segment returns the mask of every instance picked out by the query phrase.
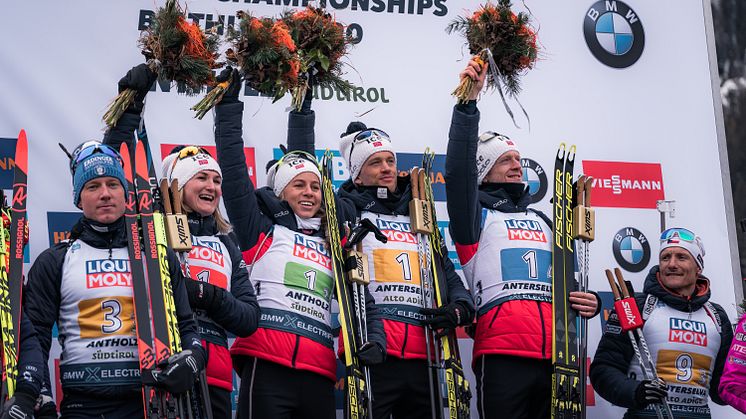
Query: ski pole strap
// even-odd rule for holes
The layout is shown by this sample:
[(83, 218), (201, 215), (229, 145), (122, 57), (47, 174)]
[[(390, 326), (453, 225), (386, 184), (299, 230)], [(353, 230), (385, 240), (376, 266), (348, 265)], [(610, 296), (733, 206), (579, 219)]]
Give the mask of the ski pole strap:
[(616, 313), (623, 331), (625, 332), (637, 329), (643, 327), (643, 319), (639, 311), (634, 297), (629, 297), (614, 302), (614, 305)]
[(709, 316), (713, 319), (716, 325), (716, 329), (719, 334), (723, 333), (722, 332), (722, 321), (720, 316), (713, 304), (708, 300), (704, 305), (705, 310), (707, 311)]
[(650, 294), (648, 294), (646, 298), (644, 306), (642, 315), (643, 317), (643, 321), (646, 321), (650, 316), (655, 308), (657, 304), (658, 298)]

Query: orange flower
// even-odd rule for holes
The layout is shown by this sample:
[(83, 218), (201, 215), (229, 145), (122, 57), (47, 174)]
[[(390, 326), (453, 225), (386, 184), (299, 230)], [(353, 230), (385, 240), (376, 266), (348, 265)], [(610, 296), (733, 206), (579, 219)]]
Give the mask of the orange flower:
[(272, 31), (274, 42), (278, 45), (284, 46), (289, 51), (292, 53), (296, 51), (296, 46), (292, 38), (286, 25), (281, 21), (276, 21), (272, 27)]

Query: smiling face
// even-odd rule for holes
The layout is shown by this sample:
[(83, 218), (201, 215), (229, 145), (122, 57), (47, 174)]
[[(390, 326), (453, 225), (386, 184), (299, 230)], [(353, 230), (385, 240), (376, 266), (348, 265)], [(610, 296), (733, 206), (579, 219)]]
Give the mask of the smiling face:
[(520, 154), (517, 151), (511, 150), (504, 153), (499, 157), (485, 177), (483, 182), (498, 183), (519, 183), (523, 182), (521, 162)]
[(202, 216), (208, 216), (214, 213), (218, 207), (220, 199), (222, 195), (222, 178), (217, 172), (210, 170), (204, 170), (199, 172), (194, 176), (184, 185), (182, 199), (186, 208), (190, 210), (198, 213)]
[(691, 296), (696, 286), (696, 282), (701, 272), (701, 270), (691, 253), (685, 249), (680, 247), (669, 247), (660, 252), (658, 279), (668, 289), (680, 295)]
[(360, 170), (358, 177), (355, 180), (355, 184), (365, 186), (374, 186), (385, 187), (391, 192), (396, 191), (397, 179), (397, 174), (396, 159), (393, 153), (386, 151), (381, 151), (373, 154), (367, 159)]
[(122, 217), (125, 211), (125, 192), (123, 187), (119, 180), (113, 177), (99, 177), (88, 181), (83, 187), (80, 194), (80, 200), (79, 205), (83, 212), (84, 216), (90, 219), (103, 224), (109, 224)]
[(321, 206), (321, 190), (319, 177), (315, 173), (309, 172), (304, 172), (294, 177), (286, 186), (281, 193), (280, 198), (287, 201), (294, 213), (301, 218), (311, 218), (316, 216)]

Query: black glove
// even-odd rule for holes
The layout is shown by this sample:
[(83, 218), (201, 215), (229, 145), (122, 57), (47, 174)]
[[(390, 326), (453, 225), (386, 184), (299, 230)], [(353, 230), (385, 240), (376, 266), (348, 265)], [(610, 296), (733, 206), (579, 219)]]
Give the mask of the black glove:
[(119, 80), (118, 87), (120, 93), (128, 88), (136, 91), (134, 101), (126, 111), (140, 113), (144, 105), (144, 99), (150, 88), (157, 79), (157, 74), (150, 69), (147, 64), (143, 63), (130, 69), (124, 77)]
[(437, 308), (424, 308), (420, 309), (420, 313), (428, 317), (422, 322), (426, 325), (430, 325), (434, 329), (454, 329), (465, 321), (468, 313), (461, 303), (457, 302), (452, 302), (445, 306)]
[(667, 395), (668, 386), (662, 379), (658, 378), (657, 380), (645, 380), (640, 383), (636, 389), (635, 394), (635, 401), (639, 406), (644, 407), (650, 404), (657, 404), (661, 403), (666, 399)]
[(143, 384), (158, 387), (164, 389), (172, 394), (179, 394), (192, 389), (197, 375), (204, 367), (204, 359), (198, 354), (188, 349), (171, 356), (166, 360), (158, 364), (156, 368), (151, 370), (143, 371), (142, 380)]
[(382, 363), (385, 359), (385, 354), (381, 347), (375, 342), (367, 342), (357, 351), (357, 355), (359, 362), (363, 365), (373, 365)]
[(34, 417), (37, 419), (57, 419), (58, 415), (56, 405), (54, 401), (51, 397), (42, 395), (37, 401), (35, 411)]
[(12, 398), (5, 402), (4, 408), (2, 414), (1, 419), (32, 419), (36, 397), (24, 392), (17, 391)]
[(234, 69), (230, 66), (226, 66), (216, 78), (217, 82), (221, 83), (230, 79), (232, 80), (226, 89), (220, 102), (226, 104), (239, 102), (238, 98), (241, 87), (241, 77), (238, 69)]
[(218, 309), (223, 303), (225, 291), (223, 288), (204, 282), (187, 278), (184, 280), (190, 304), (193, 308), (211, 311)]

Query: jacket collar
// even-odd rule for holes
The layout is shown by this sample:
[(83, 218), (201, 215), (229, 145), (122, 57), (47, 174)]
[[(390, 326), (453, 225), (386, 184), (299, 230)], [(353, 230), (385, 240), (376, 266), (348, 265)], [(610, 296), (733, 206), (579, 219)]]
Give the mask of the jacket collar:
[(531, 198), (528, 187), (521, 183), (484, 183), (479, 186), (479, 201), (484, 208), (497, 210), (501, 212), (513, 213), (514, 212), (525, 212), (529, 204)]
[(96, 248), (107, 249), (127, 247), (128, 245), (124, 220), (124, 216), (109, 224), (103, 224), (82, 216), (71, 230), (70, 242), (79, 239)]
[(273, 224), (280, 225), (294, 231), (301, 232), (304, 234), (315, 236), (322, 236), (323, 232), (321, 229), (313, 231), (300, 228), (296, 219), (296, 216), (287, 201), (282, 200), (275, 195), (273, 190), (268, 187), (262, 187), (255, 192), (260, 211), (266, 216), (270, 218)]
[(397, 176), (397, 187), (395, 192), (391, 193), (385, 188), (355, 185), (351, 179), (343, 183), (339, 190), (339, 196), (352, 201), (358, 210), (363, 211), (367, 211), (379, 214), (400, 215), (409, 215), (409, 203), (412, 198), (410, 179), (409, 175)]
[(657, 274), (660, 268), (656, 264), (649, 272), (645, 280), (643, 293), (653, 295), (666, 304), (680, 311), (690, 312), (698, 310), (709, 300), (711, 295), (709, 279), (704, 276), (700, 276), (697, 280), (693, 295), (689, 296), (682, 296), (674, 293), (665, 287), (658, 279)]

